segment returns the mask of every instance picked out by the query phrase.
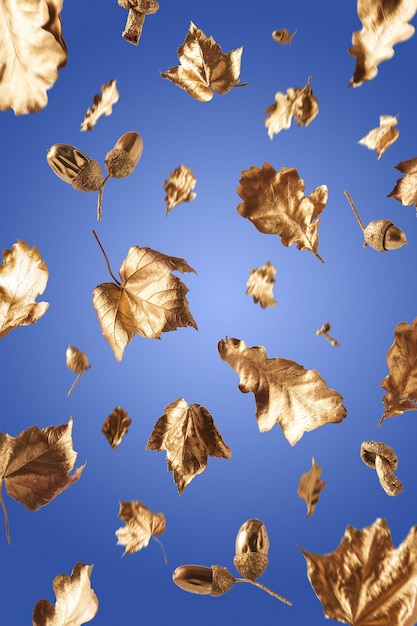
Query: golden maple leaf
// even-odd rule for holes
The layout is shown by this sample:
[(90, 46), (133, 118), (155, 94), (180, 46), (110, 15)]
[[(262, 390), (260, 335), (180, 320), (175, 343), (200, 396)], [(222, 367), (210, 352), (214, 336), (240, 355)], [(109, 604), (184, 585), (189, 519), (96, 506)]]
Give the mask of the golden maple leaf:
[(393, 548), (390, 530), (385, 519), (377, 519), (373, 524), (360, 530), (348, 525), (341, 543), (334, 552), (322, 555), (311, 553), (301, 548), (307, 563), (308, 579), (323, 606), (325, 617), (354, 626), (412, 626), (415, 622), (409, 621), (415, 609), (417, 594), (417, 525), (411, 528), (407, 537), (398, 548)]
[(358, 0), (357, 9), (358, 16), (362, 24), (362, 30), (354, 32), (352, 36), (352, 46), (348, 51), (356, 60), (354, 74), (348, 85), (357, 87), (374, 78), (378, 72), (378, 65), (383, 61), (390, 59), (394, 54), (393, 46), (408, 39), (413, 36), (415, 29), (409, 22), (413, 17), (417, 9), (415, 0), (373, 0)]
[(80, 626), (92, 620), (95, 616), (98, 610), (98, 600), (91, 586), (90, 581), (93, 565), (87, 565), (81, 562), (75, 565), (70, 576), (65, 574), (61, 574), (55, 577), (53, 582), (53, 586), (56, 598), (56, 604), (52, 605), (45, 599), (39, 600), (36, 604), (32, 613), (33, 626)]
[(318, 101), (310, 87), (311, 77), (305, 87), (288, 88), (286, 94), (279, 92), (275, 93), (275, 98), (276, 102), (264, 110), (268, 115), (264, 122), (268, 130), (268, 136), (272, 140), (274, 135), (279, 133), (281, 130), (290, 128), (293, 117), (299, 126), (308, 126), (319, 113), (318, 105)]
[(184, 398), (180, 398), (165, 407), (163, 416), (158, 419), (148, 440), (146, 450), (166, 450), (167, 455), (168, 470), (173, 472), (173, 477), (180, 495), (194, 477), (204, 471), (208, 462), (208, 455), (215, 457), (231, 459), (231, 450), (224, 442), (208, 410), (203, 406), (196, 404), (188, 405)]
[(164, 180), (164, 189), (166, 192), (165, 200), (166, 204), (166, 216), (169, 211), (180, 203), (192, 201), (196, 196), (196, 194), (192, 192), (197, 182), (195, 177), (191, 169), (184, 165), (179, 165), (169, 176), (169, 180)]
[(81, 376), (84, 372), (92, 367), (88, 362), (88, 358), (85, 353), (74, 346), (69, 345), (66, 351), (66, 364), (69, 369), (77, 374), (77, 376), (68, 392), (68, 398), (72, 393)]
[(395, 168), (402, 172), (405, 176), (397, 181), (395, 186), (388, 196), (398, 200), (405, 206), (414, 205), (417, 211), (417, 157), (403, 161), (396, 165)]
[(381, 115), (380, 118), (380, 126), (372, 130), (357, 143), (364, 145), (371, 150), (376, 150), (378, 160), (382, 156), (387, 149), (398, 139), (400, 133), (396, 126), (398, 122), (397, 116)]
[(0, 66), (1, 70), (0, 91), (0, 110), (13, 109), (16, 115), (39, 111), (47, 105), (47, 96), (46, 91), (52, 87), (58, 76), (58, 69), (65, 65), (67, 58), (67, 48), (61, 32), (61, 19), (60, 14), (64, 0), (39, 0), (34, 3), (25, 3), (8, 0), (3, 0), (0, 22)]
[(213, 99), (213, 91), (223, 95), (239, 84), (241, 58), (243, 46), (228, 53), (223, 53), (220, 46), (214, 41), (213, 37), (208, 37), (191, 22), (190, 27), (183, 44), (178, 49), (178, 57), (181, 65), (173, 67), (161, 73), (161, 76), (173, 82), (199, 101), (205, 102)]
[(116, 449), (121, 442), (123, 438), (128, 431), (128, 428), (132, 421), (128, 416), (128, 414), (122, 407), (118, 406), (108, 416), (102, 426), (102, 432), (109, 442), (112, 448)]
[(18, 240), (10, 249), (3, 250), (3, 265), (0, 265), (0, 338), (4, 336), (14, 328), (35, 323), (46, 311), (49, 305), (47, 302), (35, 303), (35, 298), (44, 292), (48, 279), (48, 268), (40, 256), (39, 250), (35, 246), (31, 248), (26, 242)]
[(322, 467), (317, 465), (314, 458), (312, 458), (312, 466), (310, 470), (302, 474), (300, 478), (299, 485), (297, 493), (300, 498), (304, 499), (307, 505), (307, 518), (313, 514), (319, 499), (321, 490), (325, 487), (326, 483), (320, 479)]
[(276, 282), (275, 276), (276, 270), (269, 260), (267, 263), (259, 268), (250, 269), (247, 285), (246, 295), (252, 296), (255, 303), (260, 303), (262, 308), (265, 308), (275, 306), (277, 303), (273, 296), (273, 286)]
[(304, 433), (315, 429), (327, 423), (337, 423), (342, 421), (347, 414), (342, 397), (338, 392), (328, 387), (316, 370), (306, 370), (294, 361), (281, 358), (268, 358), (264, 346), (248, 347), (243, 340), (228, 338), (218, 342), (219, 356), (232, 367), (240, 377), (239, 390), (243, 393), (252, 392), (255, 396), (258, 427), (261, 432), (269, 431), (278, 423), (282, 428), (284, 435), (291, 445), (295, 445)]
[(142, 503), (138, 501), (119, 501), (120, 507), (118, 515), (125, 523), (126, 525), (115, 532), (118, 539), (117, 545), (125, 545), (125, 550), (124, 554), (132, 554), (148, 546), (151, 536), (163, 534), (165, 532), (166, 524), (165, 516), (161, 513), (154, 514), (151, 510)]
[(284, 247), (296, 243), (298, 249), (308, 249), (323, 262), (317, 251), (318, 245), (318, 229), (320, 221), (318, 217), (327, 203), (328, 191), (325, 185), (316, 188), (307, 198), (304, 194), (304, 183), (295, 168), (281, 168), (278, 173), (269, 163), (264, 163), (261, 169), (255, 166), (241, 173), (240, 185), (237, 189), (237, 193), (244, 202), (238, 205), (237, 210), (242, 217), (249, 219), (260, 232), (268, 234), (278, 234)]
[(81, 125), (81, 131), (89, 131), (93, 129), (101, 116), (111, 116), (113, 104), (117, 103), (119, 99), (119, 93), (116, 86), (117, 81), (115, 79), (111, 79), (108, 83), (101, 86), (101, 94), (94, 94), (93, 103), (92, 107), (88, 108)]

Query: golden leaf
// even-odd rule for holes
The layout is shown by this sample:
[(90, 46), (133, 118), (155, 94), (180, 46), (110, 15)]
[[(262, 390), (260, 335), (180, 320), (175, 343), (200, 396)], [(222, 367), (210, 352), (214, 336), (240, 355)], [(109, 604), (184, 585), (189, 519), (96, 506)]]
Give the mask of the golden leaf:
[(328, 387), (316, 370), (306, 370), (294, 361), (280, 358), (268, 358), (265, 348), (261, 346), (248, 347), (243, 340), (229, 338), (218, 341), (219, 356), (230, 365), (240, 377), (239, 390), (243, 393), (254, 392), (256, 403), (256, 414), (259, 430), (263, 432), (271, 430), (278, 422), (291, 446), (295, 445), (304, 433), (315, 429), (327, 423), (337, 423), (342, 421), (347, 414), (341, 395)]
[(408, 621), (414, 610), (417, 592), (417, 525), (411, 528), (407, 537), (397, 549), (393, 547), (390, 531), (385, 519), (377, 519), (373, 524), (361, 530), (348, 525), (341, 543), (334, 552), (323, 555), (311, 553), (301, 548), (307, 563), (308, 578), (324, 609), (325, 617), (355, 626), (402, 626), (414, 624)]
[(364, 145), (371, 150), (376, 150), (378, 159), (382, 156), (387, 149), (399, 138), (399, 130), (393, 127), (398, 124), (398, 118), (390, 115), (380, 115), (380, 127), (372, 130), (357, 143)]
[(52, 605), (45, 599), (39, 600), (34, 607), (32, 618), (33, 622), (33, 626), (80, 626), (92, 620), (95, 616), (98, 610), (98, 600), (91, 586), (90, 581), (93, 565), (87, 565), (80, 562), (75, 565), (70, 576), (63, 574), (54, 577), (53, 586), (56, 598), (56, 604)]
[(389, 373), (380, 384), (387, 393), (382, 399), (385, 406), (385, 411), (379, 423), (380, 426), (384, 420), (389, 417), (393, 417), (401, 414), (408, 410), (417, 410), (417, 319), (416, 317), (410, 326), (405, 322), (399, 323), (396, 327), (394, 334), (394, 341), (387, 353), (387, 362), (389, 369)]
[(138, 501), (129, 501), (131, 502), (120, 501), (119, 517), (124, 521), (126, 525), (115, 532), (118, 539), (117, 545), (122, 545), (126, 546), (124, 554), (131, 554), (140, 550), (148, 546), (151, 536), (165, 533), (166, 523), (165, 516), (161, 513), (154, 514), (151, 510), (142, 503)]
[(207, 38), (205, 34), (191, 22), (190, 27), (183, 44), (178, 49), (178, 57), (181, 64), (161, 73), (162, 77), (171, 81), (183, 89), (197, 100), (204, 102), (211, 100), (214, 92), (224, 95), (239, 83), (241, 57), (243, 50), (243, 46), (224, 54), (219, 46), (212, 37)]
[(101, 86), (102, 94), (95, 94), (93, 100), (93, 106), (88, 109), (81, 125), (81, 131), (89, 131), (93, 129), (101, 116), (111, 116), (113, 104), (117, 103), (119, 99), (119, 93), (116, 86), (116, 80), (112, 79), (108, 83)]
[(0, 110), (13, 109), (16, 115), (39, 111), (47, 105), (46, 91), (52, 87), (58, 76), (58, 69), (65, 65), (67, 57), (67, 48), (61, 32), (61, 21), (60, 14), (64, 0), (39, 0), (30, 3), (20, 0), (3, 0), (0, 23)]
[(358, 16), (362, 24), (362, 30), (354, 32), (352, 36), (352, 43), (353, 47), (349, 48), (349, 52), (356, 60), (354, 74), (348, 85), (357, 87), (374, 78), (378, 72), (378, 65), (383, 61), (390, 59), (394, 54), (393, 46), (408, 39), (413, 36), (415, 29), (409, 22), (413, 17), (417, 9), (415, 0), (373, 0), (358, 0), (357, 10)]
[(289, 44), (291, 44), (293, 38), (297, 32), (297, 30), (296, 30), (291, 34), (287, 29), (283, 28), (284, 29), (278, 29), (273, 31), (272, 34), (273, 39), (278, 43), (282, 45)]
[(413, 204), (417, 211), (417, 157), (403, 161), (396, 165), (395, 168), (406, 175), (397, 181), (395, 186), (388, 196), (396, 199), (401, 202), (403, 206), (408, 206)]
[(169, 176), (169, 180), (164, 180), (164, 189), (166, 192), (165, 200), (166, 204), (166, 215), (174, 207), (183, 202), (188, 202), (192, 200), (196, 197), (196, 194), (192, 192), (197, 182), (191, 169), (184, 165), (180, 165)]
[(259, 268), (251, 269), (248, 277), (246, 295), (252, 296), (255, 303), (260, 303), (262, 308), (265, 308), (275, 306), (277, 303), (273, 296), (273, 286), (276, 282), (275, 276), (276, 270), (269, 260), (267, 263)]
[(109, 442), (113, 449), (117, 449), (118, 446), (127, 432), (132, 421), (128, 416), (128, 414), (122, 407), (118, 406), (108, 416), (102, 426), (102, 432)]
[(48, 279), (48, 270), (45, 262), (41, 259), (39, 251), (35, 246), (31, 248), (26, 242), (18, 240), (10, 249), (3, 250), (3, 265), (0, 265), (0, 338), (4, 336), (14, 328), (35, 323), (46, 311), (49, 305), (47, 302), (35, 303), (35, 298), (44, 292)]
[[(14, 499), (21, 503), (29, 510), (34, 511), (44, 506), (79, 479), (84, 468), (85, 464), (75, 470), (73, 474), (69, 476), (74, 466), (77, 456), (73, 448), (72, 435), (72, 418), (68, 423), (56, 427), (52, 426), (42, 429), (34, 426), (23, 431), (15, 437), (0, 432), (0, 499), (2, 506), (1, 487), (4, 482), (8, 494)], [(6, 515), (6, 532), (9, 542), (8, 525)]]
[(88, 364), (88, 358), (86, 354), (77, 348), (69, 345), (66, 351), (66, 364), (69, 369), (78, 374), (68, 393), (68, 398), (72, 393), (81, 376), (84, 372), (92, 367), (92, 366)]
[(264, 163), (261, 169), (255, 166), (241, 173), (240, 185), (237, 189), (237, 194), (245, 201), (237, 206), (237, 211), (242, 217), (249, 219), (260, 232), (268, 234), (277, 234), (280, 238), (283, 245), (287, 247), (296, 243), (299, 250), (304, 249), (310, 250), (319, 260), (323, 262), (317, 251), (318, 245), (318, 227), (321, 220), (317, 218), (327, 204), (328, 191), (325, 185), (316, 188), (307, 198), (304, 194), (304, 181), (300, 178), (296, 169), (292, 168), (281, 168), (279, 173), (268, 163)]
[(175, 330), (180, 326), (198, 327), (189, 310), (186, 295), (188, 290), (178, 277), (172, 275), (171, 271), (194, 272), (184, 259), (165, 255), (152, 249), (133, 246), (129, 251), (119, 270), (121, 282), (112, 275), (116, 283), (102, 283), (93, 290), (93, 302), (103, 334), (110, 345), (117, 360), (122, 360), (125, 347), (131, 341), (135, 334), (148, 338), (159, 338), (162, 332)]
[(185, 399), (181, 398), (166, 406), (164, 415), (157, 421), (147, 443), (146, 450), (166, 450), (168, 470), (173, 472), (173, 477), (180, 495), (194, 477), (204, 471), (208, 462), (208, 455), (215, 457), (231, 459), (231, 450), (224, 442), (208, 410), (203, 406), (196, 404), (188, 405)]
[(268, 136), (272, 140), (274, 135), (279, 133), (281, 130), (290, 128), (293, 117), (299, 126), (308, 126), (319, 113), (318, 105), (318, 101), (310, 87), (311, 77), (309, 77), (307, 85), (303, 88), (299, 87), (287, 89), (286, 95), (278, 91), (275, 95), (275, 103), (264, 110), (268, 115), (264, 122), (268, 130)]
[(146, 14), (155, 14), (159, 9), (159, 3), (155, 0), (118, 0), (118, 4), (129, 11), (125, 29), (122, 35), (125, 40), (134, 45), (138, 45), (142, 30)]
[(307, 505), (307, 518), (313, 514), (319, 499), (321, 490), (325, 487), (326, 483), (320, 479), (322, 467), (317, 465), (314, 458), (312, 458), (312, 466), (310, 470), (302, 474), (300, 478), (299, 485), (297, 493), (300, 498), (304, 499)]

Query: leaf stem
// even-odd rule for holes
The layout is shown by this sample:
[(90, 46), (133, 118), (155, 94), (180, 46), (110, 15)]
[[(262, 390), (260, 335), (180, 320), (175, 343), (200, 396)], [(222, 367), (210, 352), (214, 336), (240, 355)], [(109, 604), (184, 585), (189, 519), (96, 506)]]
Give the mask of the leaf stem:
[(252, 584), (257, 587), (261, 589), (289, 606), (292, 606), (292, 602), (271, 590), (267, 587), (260, 583), (256, 581), (251, 580), (244, 578), (238, 578), (234, 580), (236, 581), (234, 582), (244, 582)]
[(108, 258), (104, 249), (94, 229), (93, 228), (92, 232), (105, 258), (109, 273), (117, 285), (120, 286), (121, 282), (115, 277), (111, 269), (111, 267)]
[(67, 397), (70, 397), (75, 387), (83, 373), (92, 367), (91, 363), (87, 368), (79, 372), (76, 378), (70, 388), (68, 392)]
[(344, 193), (347, 198), (354, 213), (361, 227), (362, 231), (366, 230), (365, 229), (364, 223), (362, 221), (359, 215), (351, 197), (348, 191), (346, 190), (345, 189)]
[(11, 543), (11, 539), (9, 531), (9, 523), (7, 510), (2, 497), (2, 489), (3, 481), (4, 480), (0, 479), (0, 503), (2, 507), (5, 521), (5, 531), (7, 539), (9, 546)]
[(160, 539), (156, 538), (158, 537), (153, 536), (152, 539), (153, 539), (159, 544), (163, 554), (164, 560), (165, 565), (169, 564), (168, 563), (167, 555), (163, 544)]

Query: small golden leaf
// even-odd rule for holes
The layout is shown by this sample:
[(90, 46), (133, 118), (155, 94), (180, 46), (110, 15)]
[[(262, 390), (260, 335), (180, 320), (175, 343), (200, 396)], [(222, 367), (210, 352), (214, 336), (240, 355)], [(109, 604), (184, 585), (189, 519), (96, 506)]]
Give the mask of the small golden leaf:
[(68, 398), (72, 393), (81, 376), (86, 370), (91, 368), (92, 366), (88, 364), (88, 358), (86, 354), (77, 348), (73, 346), (69, 345), (66, 351), (66, 364), (69, 369), (77, 374), (77, 376), (68, 393)]
[(296, 30), (291, 34), (287, 29), (283, 28), (284, 29), (278, 29), (273, 31), (272, 34), (273, 39), (278, 43), (282, 45), (289, 44), (291, 44), (293, 38), (297, 32), (297, 30)]
[(118, 446), (127, 432), (132, 421), (128, 416), (128, 414), (122, 407), (118, 406), (108, 416), (102, 426), (102, 432), (109, 442), (113, 449), (117, 449)]
[(299, 485), (297, 493), (300, 498), (304, 499), (307, 505), (307, 517), (312, 515), (318, 502), (321, 490), (325, 487), (326, 483), (320, 479), (322, 467), (317, 465), (314, 458), (312, 458), (312, 466), (310, 470), (302, 474), (300, 478)]
[(165, 533), (166, 523), (165, 516), (161, 513), (154, 514), (151, 510), (139, 501), (129, 501), (131, 502), (120, 501), (119, 517), (124, 521), (126, 525), (115, 532), (118, 539), (117, 545), (125, 545), (125, 550), (124, 554), (131, 554), (140, 550), (148, 546), (151, 536)]
[(267, 263), (259, 268), (250, 270), (247, 285), (246, 295), (252, 296), (255, 303), (260, 303), (262, 308), (265, 308), (275, 306), (277, 303), (273, 296), (273, 286), (276, 282), (275, 276), (276, 270), (269, 260)]
[(101, 94), (95, 94), (93, 100), (93, 106), (88, 109), (81, 125), (81, 131), (89, 131), (93, 129), (101, 116), (111, 116), (113, 104), (117, 103), (119, 99), (119, 93), (116, 86), (116, 79), (111, 79), (109, 83), (101, 85)]
[(364, 145), (371, 150), (376, 150), (378, 160), (382, 156), (387, 149), (399, 138), (399, 130), (395, 127), (398, 122), (398, 118), (390, 115), (380, 115), (380, 126), (372, 130), (357, 143)]
[(398, 200), (405, 206), (414, 205), (417, 211), (417, 157), (403, 161), (396, 165), (395, 168), (406, 175), (397, 181), (395, 186), (388, 196)]
[(164, 189), (166, 192), (165, 200), (166, 204), (166, 215), (174, 207), (183, 202), (188, 202), (193, 200), (196, 196), (196, 194), (192, 192), (197, 182), (195, 177), (191, 169), (184, 165), (180, 165), (169, 176), (169, 180), (164, 180)]
[(286, 95), (280, 92), (276, 93), (275, 98), (276, 102), (264, 110), (268, 115), (264, 122), (268, 130), (268, 136), (272, 140), (274, 135), (279, 133), (281, 130), (290, 128), (293, 117), (299, 126), (308, 126), (319, 113), (318, 102), (310, 86), (311, 76), (307, 84), (304, 88), (299, 87), (287, 89)]

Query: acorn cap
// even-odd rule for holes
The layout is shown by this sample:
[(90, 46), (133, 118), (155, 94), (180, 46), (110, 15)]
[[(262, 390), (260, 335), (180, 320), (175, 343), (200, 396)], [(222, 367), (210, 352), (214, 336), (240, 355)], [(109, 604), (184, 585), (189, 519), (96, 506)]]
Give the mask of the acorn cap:
[(98, 162), (94, 160), (90, 160), (89, 162), (79, 174), (72, 182), (72, 187), (77, 190), (85, 191), (86, 192), (95, 191), (101, 189), (103, 183), (103, 179), (102, 172), (100, 166)]
[(245, 554), (236, 554), (233, 561), (235, 567), (242, 576), (250, 580), (254, 580), (260, 576), (265, 570), (268, 564), (268, 556), (261, 553), (249, 552)]

